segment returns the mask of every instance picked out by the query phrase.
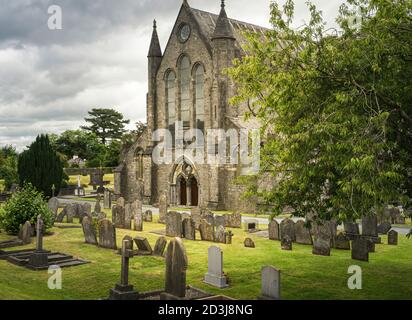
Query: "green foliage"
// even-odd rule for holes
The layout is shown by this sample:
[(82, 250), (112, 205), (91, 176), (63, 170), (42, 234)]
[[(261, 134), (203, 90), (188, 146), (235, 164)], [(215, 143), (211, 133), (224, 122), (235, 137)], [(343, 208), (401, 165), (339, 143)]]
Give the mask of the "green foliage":
[[(410, 144), (412, 133), (412, 89), (412, 2), (404, 0), (397, 1), (375, 0), (349, 0), (342, 6), (338, 21), (342, 32), (331, 33), (325, 26), (321, 15), (312, 4), (307, 3), (312, 17), (308, 24), (296, 30), (291, 27), (294, 17), (294, 1), (288, 0), (282, 10), (275, 1), (271, 5), (271, 22), (274, 30), (268, 31), (264, 39), (259, 35), (248, 34), (249, 43), (244, 48), (249, 55), (237, 61), (228, 74), (238, 83), (238, 95), (232, 100), (233, 104), (248, 103), (249, 111), (245, 117), (257, 117), (264, 125), (261, 132), (267, 137), (261, 156), (261, 172), (271, 172), (278, 182), (271, 190), (259, 191), (254, 186), (250, 186), (250, 193), (258, 195), (279, 214), (287, 207), (293, 208), (299, 217), (314, 212), (321, 218), (328, 219), (334, 216), (343, 220), (357, 218), (392, 200), (404, 200), (403, 196), (411, 196), (408, 180), (412, 166)], [(355, 13), (361, 14), (361, 23), (357, 29), (349, 24)]]
[(33, 225), (36, 223), (38, 215), (42, 215), (42, 218), (45, 224), (46, 228), (52, 227), (52, 213), (49, 209), (47, 204), (44, 200), (43, 195), (30, 184), (26, 184), (8, 200), (3, 208), (0, 208), (0, 226), (7, 232), (13, 234), (17, 234), (21, 225), (28, 221)]
[(55, 185), (55, 194), (58, 194), (59, 190), (60, 190), (63, 178), (63, 169), (61, 161), (55, 150), (52, 148), (47, 135), (41, 135), (36, 138), (36, 140), (29, 148), (29, 149), (20, 154), (18, 161), (18, 170), (20, 185), (21, 187), (26, 183), (31, 183), (36, 189), (41, 191), (46, 197), (52, 197), (52, 186)]
[(129, 132), (123, 135), (122, 140), (122, 148), (128, 149), (129, 148), (133, 145), (138, 138), (143, 134), (147, 127), (147, 124), (146, 124), (139, 121), (135, 123), (136, 125), (136, 129)]
[(10, 146), (6, 146), (0, 149), (0, 179), (4, 181), (4, 185), (6, 190), (10, 188), (14, 183), (18, 183), (17, 164), (17, 160), (18, 156), (16, 151), (14, 147)]
[(108, 140), (119, 140), (126, 131), (124, 127), (131, 121), (127, 120), (124, 120), (123, 115), (120, 113), (112, 109), (92, 109), (89, 113), (90, 117), (85, 119), (86, 122), (90, 123), (90, 126), (82, 126), (81, 128), (87, 131), (94, 133), (100, 140), (105, 146)]

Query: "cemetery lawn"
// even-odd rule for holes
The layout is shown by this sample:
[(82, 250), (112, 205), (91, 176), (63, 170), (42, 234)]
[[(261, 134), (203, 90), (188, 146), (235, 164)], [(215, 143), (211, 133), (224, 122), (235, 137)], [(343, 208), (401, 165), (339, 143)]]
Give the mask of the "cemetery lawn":
[[(311, 246), (293, 244), (293, 252), (281, 251), (279, 241), (273, 241), (254, 235), (246, 234), (242, 229), (234, 229), (233, 245), (218, 244), (224, 251), (224, 269), (230, 280), (230, 288), (221, 290), (210, 287), (202, 282), (204, 275), (207, 271), (207, 248), (215, 244), (208, 242), (183, 240), (188, 254), (189, 266), (187, 274), (187, 283), (216, 294), (222, 294), (239, 299), (254, 299), (259, 295), (261, 284), (260, 271), (262, 266), (271, 265), (281, 270), (282, 299), (292, 300), (309, 299), (321, 300), (326, 299), (412, 299), (412, 239), (408, 240), (400, 234), (398, 246), (387, 246), (387, 236), (382, 236), (383, 244), (376, 246), (376, 253), (370, 254), (370, 263), (351, 260), (349, 251), (332, 250), (332, 257), (313, 256)], [(46, 271), (33, 272), (0, 259), (0, 299), (66, 299), (85, 300), (107, 298), (109, 291), (119, 279), (120, 269), (120, 257), (114, 251), (85, 244), (82, 229), (60, 229), (56, 227), (51, 230), (55, 234), (44, 238), (45, 249), (72, 255), (90, 261), (90, 264), (63, 269), (63, 290), (49, 290), (47, 283), (49, 275)], [(130, 282), (139, 292), (164, 288), (164, 259), (157, 257), (134, 257), (130, 264)], [(144, 223), (144, 232), (117, 229), (118, 246), (126, 234), (134, 236), (138, 235), (147, 237), (153, 248), (158, 236), (148, 231), (162, 230), (165, 226), (155, 223)], [(347, 285), (348, 277), (347, 268), (352, 265), (360, 265), (363, 272), (363, 290), (349, 290)], [(245, 237), (251, 237), (256, 243), (256, 249), (244, 248), (243, 243)], [(0, 236), (0, 241), (12, 238), (3, 232)], [(33, 244), (15, 249), (33, 248)]]

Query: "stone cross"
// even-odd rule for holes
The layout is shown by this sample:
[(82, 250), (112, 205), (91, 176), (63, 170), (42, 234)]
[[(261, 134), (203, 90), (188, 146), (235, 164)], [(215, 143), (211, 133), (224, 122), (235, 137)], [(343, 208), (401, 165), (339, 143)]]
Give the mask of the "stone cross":
[(121, 274), (120, 285), (125, 287), (129, 285), (128, 281), (129, 275), (129, 259), (134, 256), (133, 255), (133, 250), (128, 249), (133, 245), (133, 242), (129, 240), (123, 240), (122, 247), (122, 255), (121, 270)]
[(37, 218), (36, 235), (36, 251), (38, 252), (42, 252), (43, 250), (43, 228), (44, 224), (40, 214)]
[(262, 281), (261, 296), (257, 299), (262, 300), (280, 300), (280, 271), (270, 266), (266, 266), (262, 268)]
[(166, 257), (166, 264), (165, 287), (165, 291), (166, 293), (176, 297), (183, 298), (186, 296), (186, 271), (188, 267), (188, 261), (185, 248), (181, 239), (176, 236), (169, 244), (167, 248)]

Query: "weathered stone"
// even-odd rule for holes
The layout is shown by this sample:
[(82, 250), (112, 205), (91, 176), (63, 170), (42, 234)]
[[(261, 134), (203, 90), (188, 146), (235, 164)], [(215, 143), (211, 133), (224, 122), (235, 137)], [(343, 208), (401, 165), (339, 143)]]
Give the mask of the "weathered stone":
[(168, 212), (166, 216), (166, 236), (171, 237), (182, 237), (183, 232), (182, 227), (182, 218), (180, 213), (178, 212)]
[(312, 253), (316, 255), (330, 256), (331, 242), (332, 234), (331, 230), (330, 225), (327, 221), (319, 221), (312, 224), (312, 230), (314, 238), (313, 243), (313, 249)]
[(262, 276), (261, 296), (257, 298), (260, 300), (280, 300), (281, 297), (280, 292), (280, 271), (270, 266), (263, 267), (261, 272)]
[(125, 199), (123, 197), (119, 197), (116, 202), (118, 206), (125, 207)]
[(382, 222), (378, 227), (378, 234), (386, 234), (391, 230), (392, 226), (390, 222), (386, 221), (384, 222)]
[(164, 237), (159, 237), (157, 240), (155, 245), (153, 254), (157, 256), (163, 256), (164, 254), (165, 249), (167, 244), (167, 239)]
[(293, 242), (291, 238), (287, 235), (286, 235), (282, 237), (281, 242), (281, 249), (287, 251), (291, 251), (292, 249)]
[(369, 254), (370, 253), (375, 253), (375, 243), (370, 238), (366, 238), (367, 240), (367, 245)]
[(200, 230), (201, 240), (205, 241), (209, 241), (213, 242), (214, 240), (215, 233), (213, 224), (208, 223), (206, 220), (202, 219), (201, 222), (199, 229)]
[(111, 209), (112, 203), (111, 195), (111, 191), (107, 189), (105, 189), (104, 194), (104, 198), (103, 203), (104, 209)]
[(94, 211), (97, 214), (102, 212), (100, 201), (100, 197), (98, 197), (95, 204)]
[(295, 228), (294, 226), (295, 233), (296, 243), (301, 244), (312, 245), (313, 243), (311, 234), (310, 229), (305, 226), (305, 222), (301, 220), (300, 220), (295, 223)]
[(90, 217), (84, 217), (82, 223), (82, 227), (86, 243), (96, 245), (98, 244), (97, 240), (97, 236), (96, 229), (95, 225), (93, 221)]
[(366, 238), (360, 237), (356, 237), (352, 242), (352, 250), (351, 254), (353, 260), (365, 261), (369, 261), (369, 259), (368, 240)]
[(145, 210), (144, 217), (144, 221), (147, 222), (153, 222), (153, 216), (152, 211), (148, 210), (146, 212)]
[(388, 245), (398, 245), (398, 232), (394, 231), (396, 230), (392, 230), (388, 232)]
[(185, 248), (181, 239), (179, 238), (174, 238), (169, 244), (167, 249), (166, 256), (165, 288), (165, 292), (174, 296), (181, 298), (185, 297), (186, 293), (186, 271), (188, 267), (188, 261)]
[(100, 220), (106, 219), (107, 217), (106, 213), (102, 212), (97, 214), (97, 219)]
[(185, 238), (189, 240), (195, 240), (196, 238), (196, 232), (195, 223), (193, 219), (191, 218), (187, 218), (183, 220), (183, 230), (184, 238)]
[(73, 204), (67, 204), (65, 208), (66, 209), (67, 223), (73, 223), (73, 219), (77, 214), (77, 207)]
[(372, 237), (376, 237), (378, 236), (377, 225), (377, 216), (374, 214), (370, 214), (372, 215), (366, 215), (362, 217), (362, 235), (365, 236)]
[(295, 223), (290, 219), (285, 219), (281, 222), (280, 226), (279, 231), (280, 229), (280, 237), (281, 239), (287, 236), (292, 240), (292, 242), (296, 240), (295, 233)]
[(200, 208), (198, 207), (196, 207), (191, 209), (191, 217), (195, 223), (195, 227), (198, 231), (199, 229), (202, 218), (201, 215), (202, 212)]
[(208, 211), (204, 211), (203, 213), (202, 211), (202, 219), (206, 220), (209, 224), (213, 225), (214, 229), (215, 227), (215, 223), (214, 214), (212, 212)]
[(251, 233), (251, 232), (255, 232), (259, 231), (259, 224), (258, 220), (254, 219), (250, 219), (245, 221), (245, 231)]
[[(228, 287), (227, 279), (223, 271), (223, 252), (219, 247), (213, 246), (208, 249), (208, 271), (204, 278), (204, 282), (210, 285), (221, 289)], [(224, 227), (220, 225), (218, 229), (222, 228)]]
[(279, 225), (277, 221), (275, 220), (273, 220), (269, 222), (268, 231), (269, 235), (269, 239), (272, 240), (280, 240), (280, 234)]
[(99, 228), (99, 247), (111, 249), (117, 250), (116, 239), (116, 230), (115, 226), (111, 221), (107, 219), (102, 219), (104, 220), (100, 220), (98, 224)]
[(220, 243), (226, 244), (226, 232), (225, 228), (221, 225), (218, 227), (217, 227), (215, 235), (215, 242)]
[(341, 250), (350, 250), (350, 239), (343, 233), (341, 232), (336, 236), (335, 241), (335, 248)]
[(242, 217), (240, 213), (235, 212), (235, 213), (225, 215), (225, 227), (232, 228), (241, 228), (242, 226)]
[(359, 227), (358, 223), (354, 222), (352, 222), (346, 221), (348, 222), (344, 222), (344, 230), (347, 237), (352, 240), (358, 236), (359, 235), (360, 235)]
[(59, 206), (59, 202), (58, 198), (54, 197), (48, 201), (48, 208), (52, 211), (54, 219), (57, 215), (57, 214)]
[(136, 237), (135, 236), (134, 241), (136, 244), (138, 250), (137, 254), (144, 255), (152, 255), (153, 251), (147, 238), (141, 237)]
[(232, 230), (231, 232), (230, 230), (226, 232), (225, 235), (225, 243), (228, 244), (232, 244), (232, 240), (233, 236)]
[(253, 240), (250, 238), (246, 238), (244, 242), (244, 246), (248, 248), (255, 248), (255, 244)]
[(165, 192), (161, 194), (159, 198), (159, 223), (165, 223), (167, 214), (168, 212), (168, 200), (167, 193)]
[(26, 245), (31, 243), (32, 227), (29, 221), (26, 221), (24, 225), (20, 227), (22, 228), (21, 229), (19, 233), (19, 238), (23, 243), (23, 245)]
[(139, 214), (135, 214), (134, 219), (134, 230), (139, 232), (143, 231), (143, 214), (141, 213), (137, 213)]
[(226, 226), (226, 221), (225, 216), (215, 216), (215, 222), (214, 220), (215, 228), (216, 229), (218, 229), (219, 226), (222, 226), (224, 229)]
[(116, 227), (117, 228), (123, 228), (125, 224), (125, 208), (118, 205), (114, 205), (113, 207), (112, 205), (112, 220)]
[(60, 223), (62, 223), (64, 219), (64, 218), (66, 215), (66, 208), (62, 208), (64, 209), (58, 214), (56, 219), (55, 222)]

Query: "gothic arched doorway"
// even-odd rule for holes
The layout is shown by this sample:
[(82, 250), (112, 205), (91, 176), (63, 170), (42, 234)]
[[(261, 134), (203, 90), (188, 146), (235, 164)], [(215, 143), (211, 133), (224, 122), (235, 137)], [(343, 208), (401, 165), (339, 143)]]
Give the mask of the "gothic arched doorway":
[(199, 181), (199, 177), (196, 169), (192, 162), (187, 159), (183, 158), (178, 162), (174, 166), (171, 172), (170, 179), (170, 190), (171, 204), (179, 206), (185, 206), (189, 207), (194, 206), (198, 206), (201, 202), (201, 191)]
[(179, 204), (182, 205), (187, 205), (187, 188), (186, 181), (184, 177), (180, 177), (179, 179), (180, 191), (179, 189), (180, 199)]
[(199, 193), (197, 180), (193, 177), (190, 179), (191, 201), (191, 206), (198, 206), (199, 198)]

